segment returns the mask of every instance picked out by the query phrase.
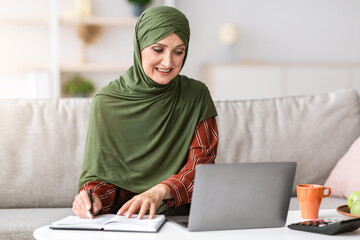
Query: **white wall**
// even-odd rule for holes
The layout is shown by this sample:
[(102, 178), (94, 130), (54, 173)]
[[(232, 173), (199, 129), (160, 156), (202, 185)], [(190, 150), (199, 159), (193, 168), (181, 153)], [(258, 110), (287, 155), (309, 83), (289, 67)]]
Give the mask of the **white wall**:
[(200, 78), (200, 66), (205, 62), (215, 63), (221, 60), (221, 48), (218, 38), (218, 27), (223, 23), (234, 23), (238, 26), (239, 40), (237, 51), (238, 60), (259, 60), (267, 62), (322, 62), (329, 63), (360, 62), (360, 1), (356, 0), (222, 0), (178, 0), (175, 5), (188, 16), (191, 26), (191, 40), (190, 53), (184, 73)]
[[(360, 1), (356, 0), (187, 0), (175, 0), (175, 6), (185, 13), (189, 19), (191, 27), (191, 36), (189, 54), (187, 61), (182, 73), (194, 78), (201, 79), (201, 66), (206, 63), (216, 63), (221, 62), (222, 47), (218, 39), (218, 27), (223, 23), (233, 23), (238, 26), (239, 40), (236, 50), (239, 61), (254, 60), (268, 62), (291, 62), (360, 63)], [(34, 63), (46, 64), (49, 60), (49, 40), (48, 29), (43, 26), (24, 27), (0, 25), (0, 70), (3, 64), (16, 63)], [(115, 29), (111, 27), (104, 30), (96, 45), (89, 47), (88, 52), (89, 60), (95, 62), (132, 62), (132, 47), (133, 29)], [(49, 16), (49, 0), (0, 0), (0, 18), (11, 15)], [(59, 38), (60, 49), (59, 53), (60, 63), (72, 63), (77, 61), (80, 45), (74, 29), (69, 26), (61, 26)], [(131, 16), (131, 6), (124, 0), (93, 0), (94, 15), (101, 16)], [(111, 73), (107, 74), (93, 74), (94, 78), (101, 86), (117, 77), (120, 73)], [(11, 81), (11, 88), (16, 88), (16, 82), (0, 73), (0, 94), (5, 85)], [(59, 11), (60, 15), (70, 8), (75, 0), (60, 0)], [(163, 4), (164, 0), (156, 0), (153, 5)]]

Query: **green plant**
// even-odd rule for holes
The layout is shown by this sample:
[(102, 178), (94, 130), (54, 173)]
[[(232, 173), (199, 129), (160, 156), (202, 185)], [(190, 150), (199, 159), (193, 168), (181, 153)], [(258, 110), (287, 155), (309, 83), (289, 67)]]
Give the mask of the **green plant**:
[(133, 3), (141, 5), (149, 5), (147, 4), (151, 3), (152, 0), (128, 0), (129, 3)]
[(65, 85), (64, 88), (64, 92), (70, 95), (75, 96), (86, 96), (93, 92), (95, 88), (93, 83), (88, 79), (78, 75), (76, 75), (70, 79)]

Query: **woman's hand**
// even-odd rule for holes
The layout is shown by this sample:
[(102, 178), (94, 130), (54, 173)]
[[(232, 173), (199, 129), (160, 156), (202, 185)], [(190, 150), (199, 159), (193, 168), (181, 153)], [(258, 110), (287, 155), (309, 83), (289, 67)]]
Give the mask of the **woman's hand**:
[[(76, 195), (74, 201), (73, 200), (72, 210), (74, 214), (82, 218), (90, 218), (89, 210), (90, 212), (91, 205), (89, 197), (87, 191), (83, 190), (78, 194)], [(92, 192), (93, 208), (93, 216), (95, 216), (102, 208), (102, 204), (97, 194), (93, 193)]]
[(117, 213), (119, 215), (123, 215), (126, 211), (126, 217), (130, 217), (139, 210), (138, 215), (138, 219), (142, 219), (148, 209), (150, 210), (149, 219), (154, 218), (157, 207), (159, 207), (161, 203), (164, 199), (170, 199), (173, 197), (171, 191), (165, 184), (159, 184), (140, 194), (135, 196), (127, 202), (121, 207)]

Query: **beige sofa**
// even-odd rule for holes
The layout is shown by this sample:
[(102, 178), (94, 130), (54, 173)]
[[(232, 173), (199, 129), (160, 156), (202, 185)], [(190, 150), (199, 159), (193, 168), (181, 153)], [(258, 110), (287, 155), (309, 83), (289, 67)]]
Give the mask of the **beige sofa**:
[[(76, 192), (77, 182), (82, 164), (90, 99), (57, 99), (55, 100), (0, 100), (0, 239), (31, 239), (34, 229), (71, 214), (71, 205)], [(286, 98), (240, 101), (223, 101), (215, 102), (218, 113), (218, 124), (220, 140), (218, 151), (217, 163), (245, 162), (294, 161), (298, 163), (295, 184), (304, 183), (314, 183), (323, 184), (337, 162), (344, 154), (352, 143), (360, 134), (360, 104), (358, 94), (352, 90), (344, 90), (315, 96), (285, 97)], [(346, 199), (328, 198), (323, 200), (322, 208), (334, 208), (345, 203)], [(289, 209), (298, 209), (295, 193)]]

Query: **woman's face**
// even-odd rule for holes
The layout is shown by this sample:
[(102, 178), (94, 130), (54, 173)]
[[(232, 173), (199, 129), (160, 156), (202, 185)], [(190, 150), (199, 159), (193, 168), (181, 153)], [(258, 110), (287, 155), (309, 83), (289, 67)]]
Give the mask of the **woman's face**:
[(184, 60), (185, 52), (186, 47), (182, 40), (174, 33), (172, 33), (158, 42), (149, 46), (145, 48), (141, 51), (142, 66), (145, 73), (149, 77), (154, 81), (160, 84), (164, 85), (169, 83), (175, 76), (179, 74)]

